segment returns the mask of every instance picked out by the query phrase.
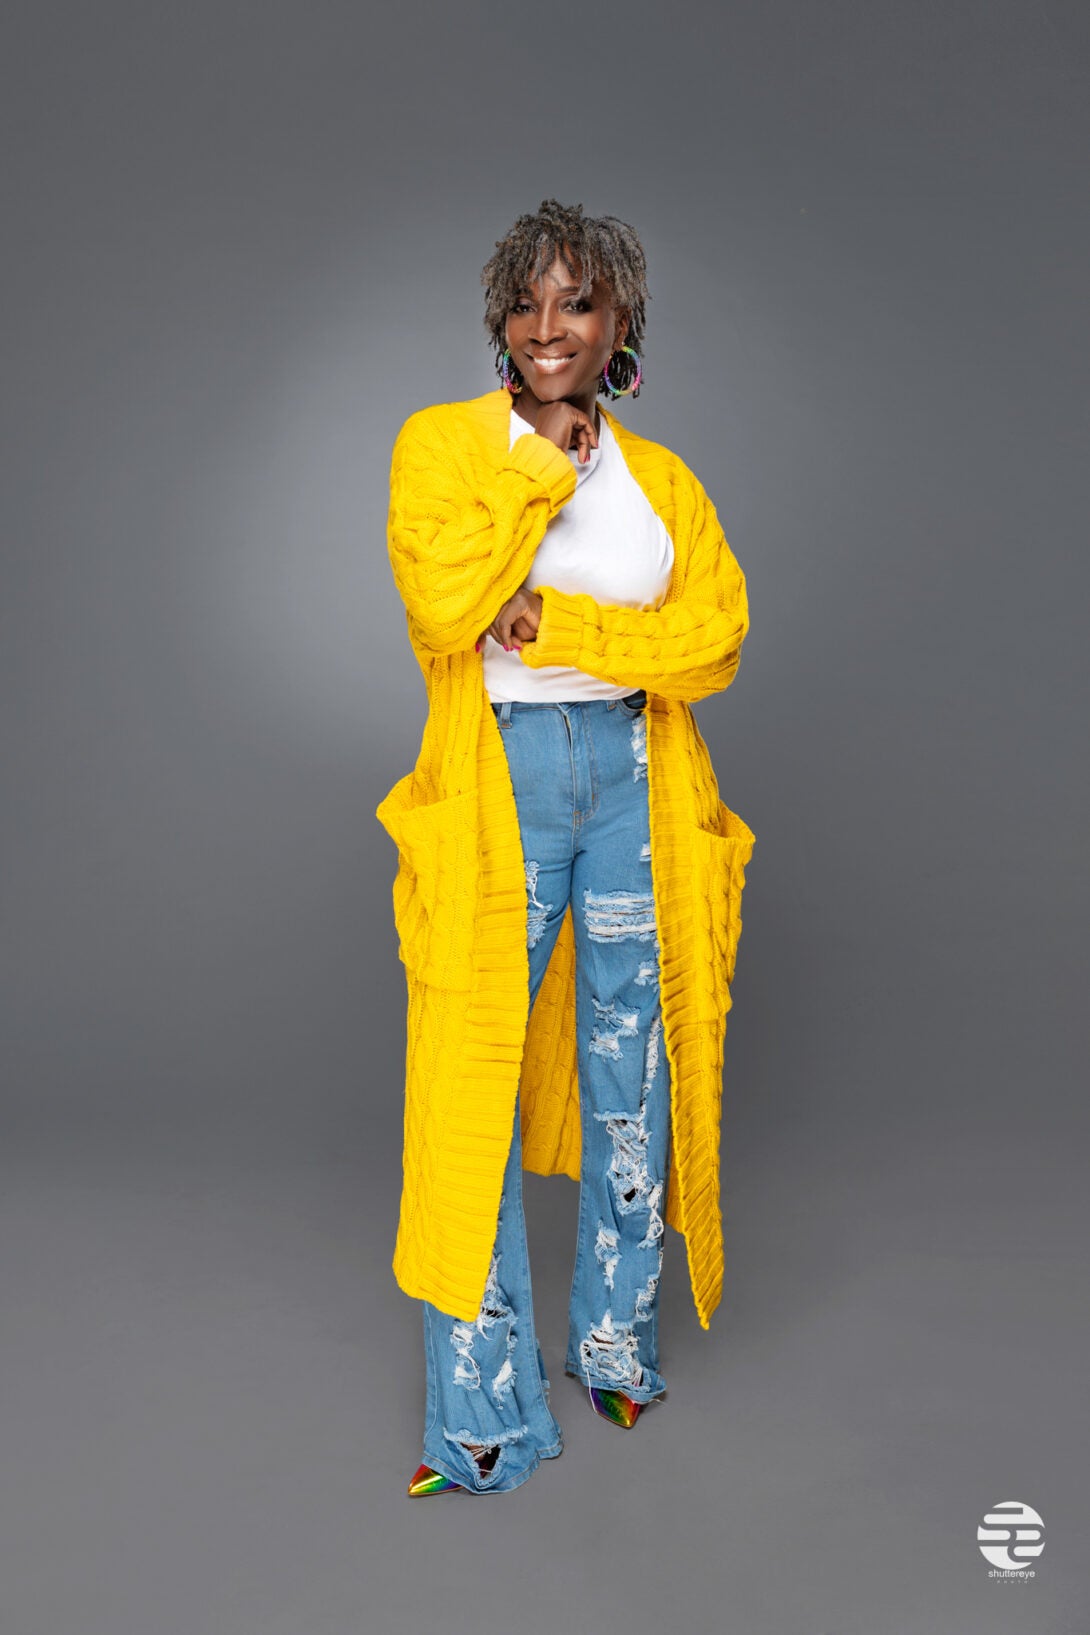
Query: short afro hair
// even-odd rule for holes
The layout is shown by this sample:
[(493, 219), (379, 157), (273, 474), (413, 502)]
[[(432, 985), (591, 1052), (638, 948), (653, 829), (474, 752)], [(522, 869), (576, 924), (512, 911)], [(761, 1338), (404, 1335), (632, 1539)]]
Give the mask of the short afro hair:
[[(588, 296), (597, 277), (611, 289), (614, 308), (629, 313), (627, 342), (642, 358), (646, 303), (650, 298), (646, 278), (646, 256), (634, 228), (613, 216), (587, 217), (581, 204), (566, 207), (551, 197), (542, 201), (536, 213), (519, 216), (482, 270), (481, 279), (486, 288), (484, 324), (494, 346), (497, 373), (502, 374), (502, 360), (506, 347), (505, 322), (521, 290), (539, 279), (559, 254), (573, 277), (581, 276), (579, 295)], [(636, 379), (636, 363), (624, 352), (610, 364), (610, 380), (623, 391)], [(520, 377), (513, 364), (509, 372), (517, 382)], [(599, 394), (608, 390), (600, 381)]]

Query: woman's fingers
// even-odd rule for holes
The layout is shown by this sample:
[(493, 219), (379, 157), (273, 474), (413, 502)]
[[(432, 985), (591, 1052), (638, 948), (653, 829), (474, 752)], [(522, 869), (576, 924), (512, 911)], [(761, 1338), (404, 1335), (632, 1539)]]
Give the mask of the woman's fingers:
[(593, 420), (580, 411), (576, 411), (576, 417), (573, 422), (573, 434), (572, 443), (576, 450), (580, 463), (586, 463), (589, 459), (590, 450), (598, 446)]
[(491, 635), (496, 642), (508, 651), (512, 644), (512, 628), (515, 617), (510, 604), (501, 612), (489, 627), (485, 635)]
[(522, 642), (535, 639), (541, 615), (541, 597), (523, 585), (501, 609), (494, 620), (480, 636), (475, 644), (475, 651), (481, 651), (488, 636), (492, 636), (499, 644), (509, 650)]

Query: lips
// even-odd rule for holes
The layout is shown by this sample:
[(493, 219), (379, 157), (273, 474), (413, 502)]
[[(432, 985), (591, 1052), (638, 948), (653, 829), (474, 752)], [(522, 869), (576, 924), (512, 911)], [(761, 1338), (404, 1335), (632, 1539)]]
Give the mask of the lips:
[(531, 360), (538, 371), (545, 374), (555, 374), (566, 368), (576, 355), (554, 356), (546, 356), (530, 354)]

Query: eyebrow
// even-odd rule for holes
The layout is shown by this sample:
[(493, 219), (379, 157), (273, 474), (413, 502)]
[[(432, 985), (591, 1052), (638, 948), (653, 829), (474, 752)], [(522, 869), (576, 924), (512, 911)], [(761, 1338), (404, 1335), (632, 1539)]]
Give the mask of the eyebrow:
[[(564, 294), (569, 293), (577, 293), (581, 286), (572, 284), (565, 286), (558, 286), (558, 293)], [(532, 291), (526, 286), (521, 286), (517, 293), (520, 295), (528, 295), (532, 297)]]

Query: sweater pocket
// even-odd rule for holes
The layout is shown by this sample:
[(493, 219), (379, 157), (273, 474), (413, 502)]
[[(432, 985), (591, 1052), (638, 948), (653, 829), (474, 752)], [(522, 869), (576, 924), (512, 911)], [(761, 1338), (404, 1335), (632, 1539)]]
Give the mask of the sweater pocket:
[(730, 992), (742, 926), (740, 909), (746, 871), (755, 843), (754, 832), (721, 800), (717, 800), (717, 828), (694, 828), (693, 859), (694, 911), (700, 962), (694, 974), (694, 1003), (697, 1014), (704, 1020), (722, 1019), (732, 1004)]
[(375, 813), (398, 847), (399, 867), (392, 887), (394, 919), (399, 939), (399, 955), (407, 970), (422, 982), (442, 988), (468, 990), (473, 984), (472, 958), (478, 890), (477, 790), (473, 789), (425, 805), (411, 804), (414, 774), (410, 773), (397, 783)]

